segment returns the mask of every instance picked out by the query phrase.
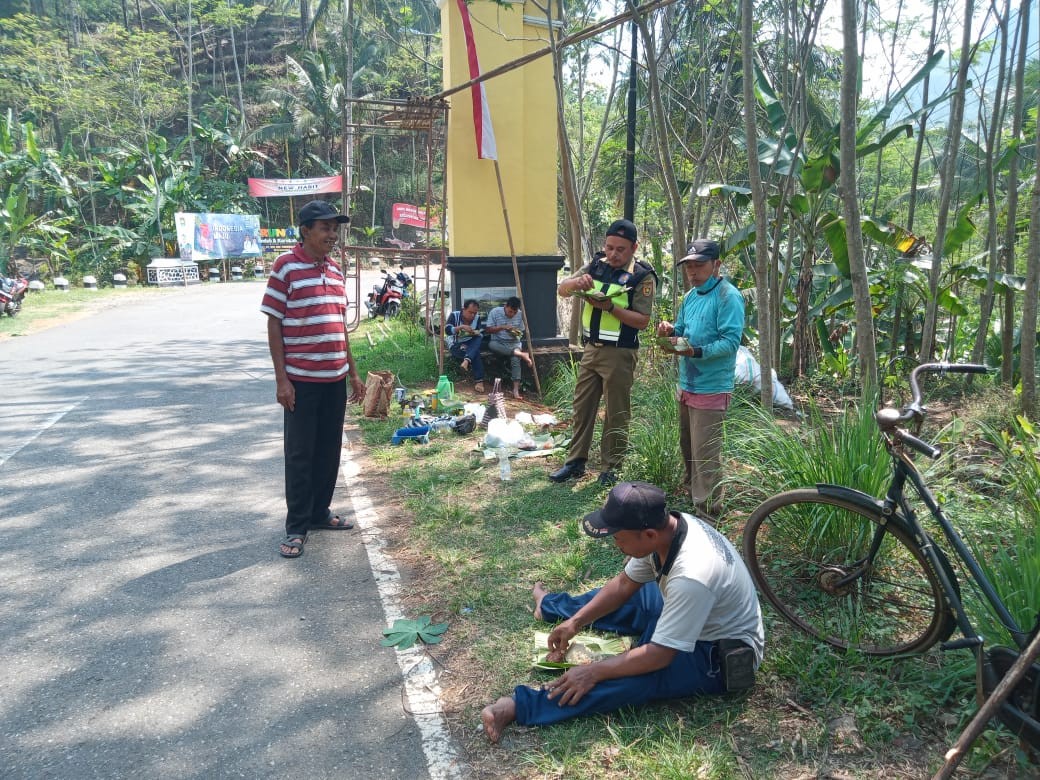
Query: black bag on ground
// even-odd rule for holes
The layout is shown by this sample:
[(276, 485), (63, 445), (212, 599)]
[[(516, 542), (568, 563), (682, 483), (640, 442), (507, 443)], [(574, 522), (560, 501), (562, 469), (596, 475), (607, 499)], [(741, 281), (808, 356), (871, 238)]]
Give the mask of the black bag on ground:
[(451, 424), (452, 429), (459, 434), (466, 434), (473, 433), (476, 428), (476, 418), (474, 414), (466, 414), (454, 419)]
[(722, 639), (717, 642), (720, 666), (727, 693), (745, 690), (755, 686), (755, 654), (752, 648), (740, 640)]

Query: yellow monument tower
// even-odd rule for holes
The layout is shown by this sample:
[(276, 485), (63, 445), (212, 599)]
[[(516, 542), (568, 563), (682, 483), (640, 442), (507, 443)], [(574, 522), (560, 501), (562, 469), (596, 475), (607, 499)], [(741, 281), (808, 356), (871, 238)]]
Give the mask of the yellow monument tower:
[[(556, 105), (551, 59), (545, 56), (483, 82), (483, 91), (466, 89), (450, 95), (447, 137), (447, 171), (448, 267), (452, 274), (453, 307), (458, 309), (466, 298), (480, 299), (483, 309), (497, 304), (516, 291), (502, 199), (495, 168), (497, 161), (532, 339), (539, 346), (566, 342), (557, 335), (555, 287), (563, 260), (558, 247), (558, 199)], [(445, 90), (471, 81), (475, 58), (481, 74), (546, 47), (549, 21), (534, 3), (496, 3), (489, 0), (440, 0)]]

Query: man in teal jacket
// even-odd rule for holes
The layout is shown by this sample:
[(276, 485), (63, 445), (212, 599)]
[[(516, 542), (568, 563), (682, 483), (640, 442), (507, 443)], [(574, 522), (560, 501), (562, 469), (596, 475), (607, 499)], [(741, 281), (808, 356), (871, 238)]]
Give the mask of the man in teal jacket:
[(681, 355), (678, 396), (680, 425), (680, 441), (685, 463), (685, 481), (697, 510), (711, 519), (717, 518), (719, 511), (715, 492), (721, 467), (722, 426), (734, 387), (735, 358), (741, 341), (745, 319), (745, 306), (741, 293), (720, 274), (720, 245), (713, 240), (699, 239), (689, 245), (686, 253), (676, 264), (683, 267), (689, 291), (684, 295), (675, 324), (663, 321), (658, 328), (658, 335), (675, 337), (677, 352)]

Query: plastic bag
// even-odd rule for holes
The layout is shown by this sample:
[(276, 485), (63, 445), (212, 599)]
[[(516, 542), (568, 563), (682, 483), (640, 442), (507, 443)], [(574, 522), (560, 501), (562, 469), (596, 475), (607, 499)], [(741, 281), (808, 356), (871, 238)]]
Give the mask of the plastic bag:
[(371, 371), (367, 374), (365, 394), (363, 401), (363, 412), (366, 417), (387, 417), (391, 400), (396, 382), (394, 373), (390, 371)]
[(488, 422), (488, 431), (485, 437), (484, 446), (489, 448), (510, 447), (517, 447), (526, 436), (525, 432), (521, 424), (514, 420), (495, 418)]
[[(752, 384), (756, 392), (761, 392), (761, 369), (759, 363), (746, 347), (740, 346), (737, 351), (734, 375), (736, 382), (742, 384)], [(795, 409), (793, 402), (783, 385), (777, 378), (775, 368), (772, 372), (773, 382), (773, 401), (774, 405), (791, 410)]]

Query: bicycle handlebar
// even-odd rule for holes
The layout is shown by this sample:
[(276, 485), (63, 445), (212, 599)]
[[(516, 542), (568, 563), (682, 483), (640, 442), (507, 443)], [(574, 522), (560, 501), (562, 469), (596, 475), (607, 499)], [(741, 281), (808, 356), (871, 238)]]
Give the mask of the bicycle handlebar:
[(911, 372), (910, 383), (912, 394), (912, 400), (909, 406), (919, 408), (922, 396), (918, 380), (919, 373), (962, 373), (985, 374), (989, 370), (985, 365), (975, 364), (961, 364), (942, 362), (928, 363), (919, 365)]
[(882, 431), (889, 432), (899, 441), (925, 456), (936, 459), (941, 455), (941, 450), (915, 436), (904, 429), (895, 427), (900, 424), (923, 418), (925, 410), (921, 404), (922, 395), (918, 379), (919, 375), (925, 373), (957, 373), (984, 374), (989, 370), (986, 366), (978, 364), (962, 364), (940, 362), (921, 364), (912, 371), (909, 380), (913, 399), (900, 411), (890, 408), (884, 408), (877, 411), (875, 418)]

